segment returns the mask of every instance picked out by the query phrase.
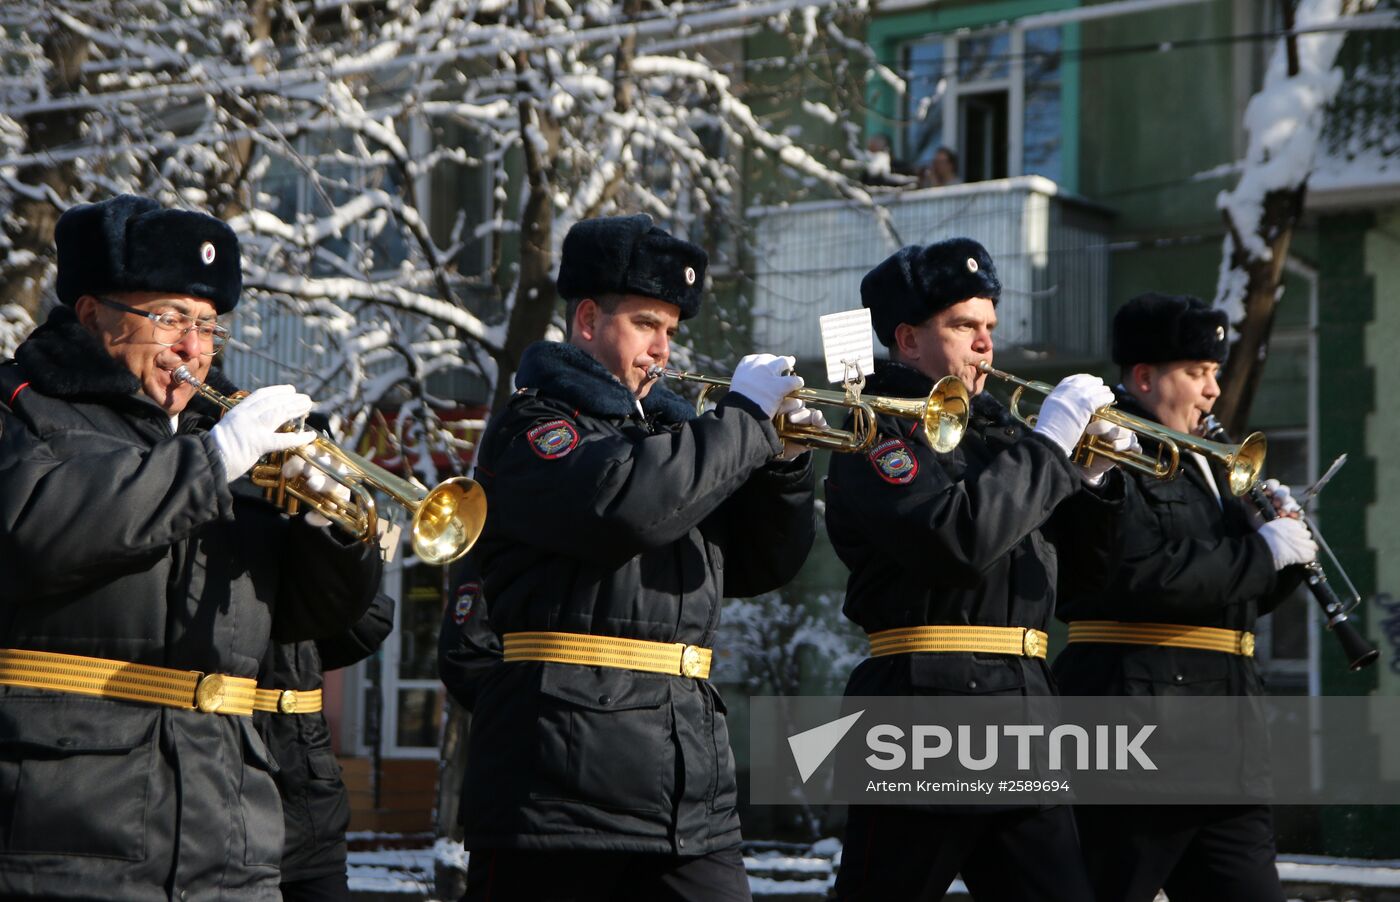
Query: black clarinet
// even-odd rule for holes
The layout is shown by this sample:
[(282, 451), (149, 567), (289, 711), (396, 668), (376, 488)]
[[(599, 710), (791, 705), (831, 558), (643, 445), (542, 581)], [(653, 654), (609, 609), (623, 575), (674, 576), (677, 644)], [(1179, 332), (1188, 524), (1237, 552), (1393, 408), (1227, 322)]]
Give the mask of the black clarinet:
[[(1374, 663), (1378, 659), (1379, 652), (1366, 638), (1348, 616), (1348, 607), (1330, 584), (1321, 563), (1316, 560), (1302, 565), (1306, 571), (1306, 582), (1313, 596), (1323, 610), (1328, 629), (1336, 636), (1342, 647), (1351, 671), (1358, 671)], [(1260, 481), (1246, 493), (1266, 523), (1281, 516)], [(1203, 434), (1205, 438), (1216, 441), (1229, 442), (1230, 438), (1223, 426), (1212, 416), (1207, 415), (1203, 421)], [(1316, 537), (1317, 529), (1310, 520), (1307, 524)]]

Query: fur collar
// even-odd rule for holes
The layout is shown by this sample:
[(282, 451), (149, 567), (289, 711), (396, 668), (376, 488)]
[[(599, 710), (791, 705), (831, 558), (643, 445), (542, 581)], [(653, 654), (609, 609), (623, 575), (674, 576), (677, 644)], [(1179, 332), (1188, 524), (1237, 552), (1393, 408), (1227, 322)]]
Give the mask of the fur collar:
[[(587, 352), (568, 343), (542, 341), (525, 348), (515, 381), (518, 388), (538, 390), (542, 395), (560, 400), (592, 416), (627, 417), (636, 414), (636, 400), (630, 391)], [(663, 423), (679, 423), (694, 417), (692, 404), (659, 384), (654, 384), (642, 402), (642, 410), (647, 417)]]
[[(899, 362), (877, 359), (874, 373), (867, 378), (863, 394), (912, 398), (926, 396), (933, 388), (934, 380), (918, 370)], [(1007, 407), (988, 392), (982, 391), (971, 399), (971, 424), (980, 428), (1009, 426), (1014, 421)]]
[(62, 306), (53, 309), (48, 318), (16, 349), (15, 358), (24, 376), (35, 390), (52, 397), (65, 398), (108, 395), (129, 396), (142, 391), (138, 379), (121, 364), (108, 355), (97, 339), (84, 328), (70, 308)]

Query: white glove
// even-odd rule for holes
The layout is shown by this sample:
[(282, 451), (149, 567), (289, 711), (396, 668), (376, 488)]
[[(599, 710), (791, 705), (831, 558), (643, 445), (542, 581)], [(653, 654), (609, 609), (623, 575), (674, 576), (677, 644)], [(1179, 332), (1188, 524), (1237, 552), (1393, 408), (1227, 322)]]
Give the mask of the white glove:
[(287, 422), (303, 417), (311, 411), (313, 401), (306, 395), (297, 393), (291, 385), (276, 385), (262, 388), (250, 394), (225, 414), (210, 433), (223, 458), (227, 478), (230, 483), (248, 472), (263, 454), (303, 446), (315, 438), (315, 432), (309, 431), (283, 433), (276, 431)]
[(1100, 378), (1085, 374), (1076, 374), (1065, 378), (1054, 388), (1040, 408), (1034, 431), (1052, 440), (1063, 449), (1067, 456), (1071, 456), (1096, 410), (1114, 402), (1113, 392)]
[[(1085, 429), (1085, 434), (1098, 436), (1100, 441), (1110, 444), (1115, 451), (1121, 452), (1131, 450), (1136, 452), (1141, 450), (1136, 434), (1126, 428), (1101, 419), (1093, 419)], [(1115, 461), (1101, 454), (1096, 454), (1088, 465), (1080, 464), (1080, 475), (1091, 485), (1097, 486), (1101, 484), (1106, 473), (1116, 465)]]
[(1287, 517), (1301, 512), (1301, 505), (1292, 497), (1290, 487), (1281, 483), (1276, 479), (1271, 478), (1262, 483), (1266, 493), (1270, 495), (1276, 510), (1282, 516)]
[(1284, 517), (1264, 523), (1257, 532), (1267, 542), (1277, 570), (1295, 564), (1304, 564), (1316, 560), (1319, 548), (1303, 521)]
[[(820, 409), (800, 406), (798, 410), (787, 414), (787, 423), (797, 425), (819, 429), (824, 429), (828, 426)], [(790, 461), (795, 459), (802, 454), (811, 450), (810, 446), (791, 441), (784, 440), (784, 449), (778, 457), (779, 460)]]
[(785, 375), (795, 364), (795, 357), (755, 354), (742, 358), (732, 377), (730, 390), (746, 397), (759, 406), (770, 419), (777, 414), (785, 397), (801, 388), (804, 384), (802, 379), (794, 375)]
[[(312, 466), (302, 456), (292, 455), (283, 463), (282, 474), (285, 480), (290, 482), (300, 476), (306, 492), (323, 497), (333, 497), (343, 504), (349, 501), (351, 493), (349, 488), (331, 479), (324, 470), (333, 465), (323, 457), (316, 456), (317, 466)], [(318, 527), (331, 525), (330, 520), (313, 510), (308, 510), (305, 515), (306, 522), (310, 525)]]

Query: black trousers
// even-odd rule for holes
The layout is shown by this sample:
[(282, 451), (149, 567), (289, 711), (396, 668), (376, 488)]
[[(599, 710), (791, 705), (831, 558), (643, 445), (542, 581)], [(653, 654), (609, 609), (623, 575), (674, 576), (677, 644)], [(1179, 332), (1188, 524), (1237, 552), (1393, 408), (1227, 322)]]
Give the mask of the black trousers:
[(1281, 902), (1286, 898), (1276, 870), (1276, 848), (1271, 811), (1267, 806), (1081, 806), (1075, 810), (1090, 878), (1101, 902), (1150, 902), (1161, 888), (1175, 902)]
[(350, 902), (351, 898), (346, 875), (344, 871), (311, 878), (285, 881), (280, 885), (283, 902)]
[(847, 902), (921, 902), (942, 899), (958, 874), (978, 902), (1088, 902), (1093, 899), (1081, 860), (1074, 818), (1068, 807), (990, 813), (938, 814), (896, 807), (851, 806), (836, 887), (836, 899)]
[(704, 856), (679, 856), (656, 854), (582, 851), (472, 850), (468, 863), (467, 886), (462, 902), (630, 902), (751, 902), (751, 893), (738, 846)]

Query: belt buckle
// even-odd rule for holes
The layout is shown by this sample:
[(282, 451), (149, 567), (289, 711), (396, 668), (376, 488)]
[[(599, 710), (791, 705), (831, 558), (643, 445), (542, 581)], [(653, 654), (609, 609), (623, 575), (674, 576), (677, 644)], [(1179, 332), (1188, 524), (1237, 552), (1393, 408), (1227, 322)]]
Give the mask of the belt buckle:
[(291, 714), (296, 712), (298, 705), (297, 693), (293, 690), (289, 689), (285, 689), (278, 694), (277, 706), (279, 713)]
[(699, 649), (692, 645), (685, 645), (681, 651), (680, 664), (680, 675), (691, 678), (698, 677), (702, 669), (702, 660)]
[(1038, 657), (1041, 649), (1041, 643), (1038, 634), (1032, 629), (1027, 628), (1024, 633), (1023, 637), (1022, 648), (1023, 655), (1027, 657)]
[(1238, 653), (1243, 656), (1252, 657), (1255, 650), (1255, 637), (1252, 632), (1242, 631), (1238, 640)]
[(226, 700), (226, 694), (227, 688), (224, 674), (207, 674), (195, 672), (197, 679), (194, 696), (194, 708), (204, 713), (216, 713), (222, 708)]

